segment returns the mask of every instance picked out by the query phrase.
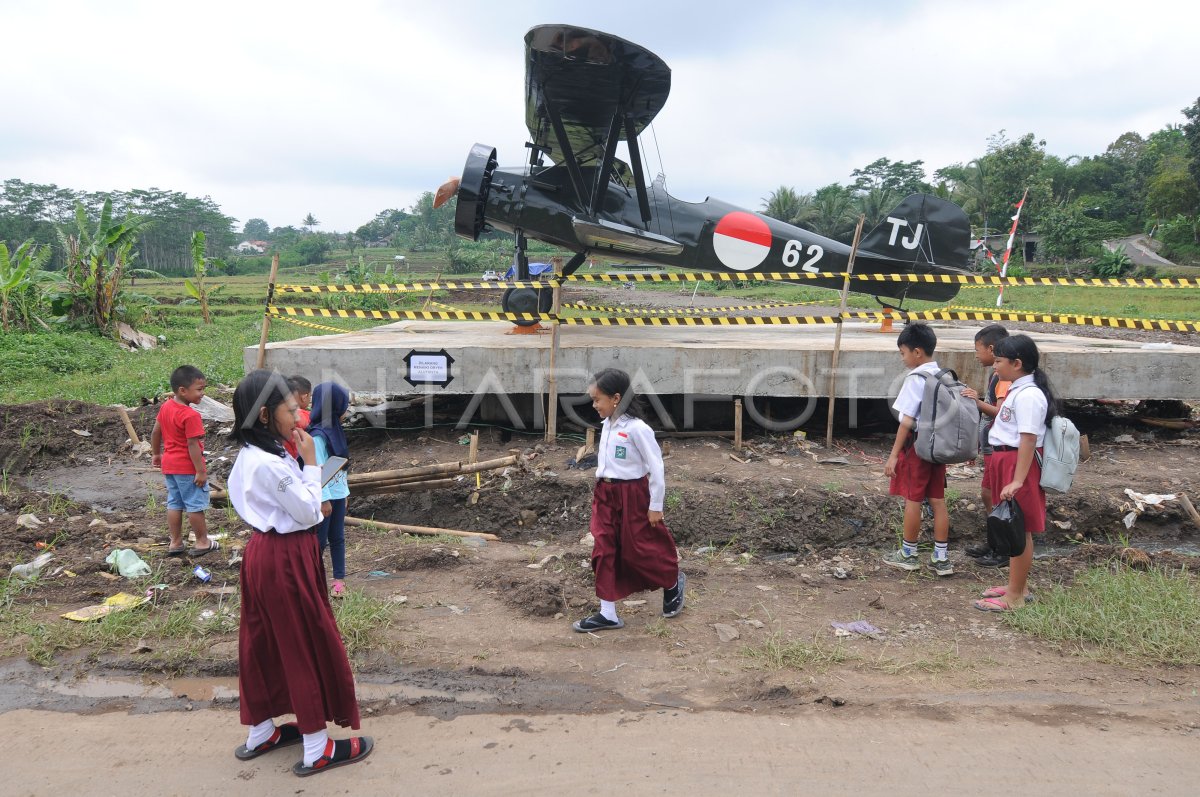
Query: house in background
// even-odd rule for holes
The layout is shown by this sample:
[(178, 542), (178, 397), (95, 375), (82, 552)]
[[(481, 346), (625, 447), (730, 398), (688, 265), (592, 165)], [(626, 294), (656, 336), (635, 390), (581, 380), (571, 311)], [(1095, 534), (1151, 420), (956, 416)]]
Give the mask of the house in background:
[(259, 241), (243, 241), (237, 245), (236, 250), (240, 253), (256, 253), (260, 254), (265, 253), (269, 246), (269, 242)]

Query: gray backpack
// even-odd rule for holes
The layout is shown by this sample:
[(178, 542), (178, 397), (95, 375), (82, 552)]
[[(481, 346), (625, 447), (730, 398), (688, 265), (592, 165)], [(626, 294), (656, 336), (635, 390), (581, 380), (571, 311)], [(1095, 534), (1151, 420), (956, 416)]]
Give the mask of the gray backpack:
[(956, 373), (949, 369), (942, 369), (936, 375), (925, 372), (915, 372), (909, 376), (923, 376), (925, 383), (921, 407), (916, 426), (915, 450), (920, 459), (936, 464), (952, 464), (972, 461), (978, 456), (980, 413), (974, 400), (963, 396), (962, 391), (966, 386), (959, 381)]

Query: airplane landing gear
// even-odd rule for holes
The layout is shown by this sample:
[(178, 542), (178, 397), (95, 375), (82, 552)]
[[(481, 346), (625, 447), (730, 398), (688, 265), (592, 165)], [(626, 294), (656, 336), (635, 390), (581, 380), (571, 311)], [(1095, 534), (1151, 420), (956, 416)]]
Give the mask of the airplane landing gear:
[[(553, 305), (553, 288), (507, 288), (502, 296), (502, 310), (506, 313), (518, 313), (541, 314), (549, 313)], [(516, 233), (516, 281), (531, 281), (526, 251), (527, 239), (519, 229)], [(531, 327), (539, 324), (538, 320), (514, 320), (515, 325), (525, 327)]]

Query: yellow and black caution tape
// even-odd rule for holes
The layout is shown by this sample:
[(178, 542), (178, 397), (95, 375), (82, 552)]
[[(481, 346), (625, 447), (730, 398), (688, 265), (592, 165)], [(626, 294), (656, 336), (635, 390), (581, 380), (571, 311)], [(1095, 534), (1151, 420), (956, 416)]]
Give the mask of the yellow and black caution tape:
[(817, 300), (801, 302), (785, 302), (762, 304), (716, 307), (659, 309), (649, 308), (639, 308), (619, 306), (599, 306), (578, 302), (564, 303), (563, 308), (595, 312), (626, 314), (657, 315), (694, 315), (710, 313), (768, 309), (781, 309), (785, 308), (819, 304), (828, 304), (831, 300)]
[(839, 319), (835, 316), (802, 316), (768, 317), (764, 316), (728, 317), (689, 316), (685, 317), (563, 317), (558, 319), (561, 324), (568, 325), (597, 326), (749, 326), (837, 324)]
[[(1055, 314), (1013, 311), (948, 309), (944, 310), (893, 312), (893, 317), (916, 320), (998, 321), (1002, 320), (1040, 323), (1178, 332), (1200, 332), (1200, 321), (1159, 320), (1070, 314)], [(846, 318), (878, 320), (883, 316), (878, 312), (845, 313)]]
[(325, 331), (337, 333), (344, 333), (350, 331), (343, 329), (300, 320), (277, 312), (271, 312), (267, 314), (271, 317), (279, 319), (298, 326)]
[(845, 273), (825, 272), (731, 272), (641, 273), (582, 274), (576, 273), (562, 278), (562, 282), (632, 282), (661, 283), (707, 281), (728, 282), (753, 281), (792, 281), (825, 278), (844, 278)]
[(1012, 277), (972, 275), (892, 273), (888, 274), (853, 274), (852, 279), (860, 281), (910, 282), (998, 286), (1051, 286), (1149, 288), (1200, 288), (1200, 280), (1184, 278), (1164, 279), (1107, 278)]
[(523, 321), (554, 320), (554, 316), (542, 314), (465, 311), (416, 311), (394, 310), (359, 310), (289, 307), (272, 307), (267, 310), (273, 314), (285, 314), (289, 316), (334, 318), (351, 318), (381, 320), (449, 320), (488, 321), (493, 320)]
[(430, 301), (426, 303), (431, 306), (436, 307), (442, 310), (457, 312), (463, 312), (461, 309), (455, 306), (435, 301)]
[(285, 293), (343, 293), (368, 294), (417, 292), (438, 289), (504, 289), (512, 287), (531, 288), (543, 288), (554, 287), (559, 283), (552, 281), (523, 281), (501, 282), (489, 281), (479, 282), (434, 281), (428, 282), (352, 285), (348, 284), (328, 285), (276, 285), (274, 291)]

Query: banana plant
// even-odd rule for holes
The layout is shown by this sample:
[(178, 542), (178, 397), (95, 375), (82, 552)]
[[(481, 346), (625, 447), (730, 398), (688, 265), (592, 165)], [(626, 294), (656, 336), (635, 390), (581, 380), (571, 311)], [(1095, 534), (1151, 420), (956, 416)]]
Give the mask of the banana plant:
[(10, 314), (14, 308), (14, 304), (18, 304), (18, 316), (23, 317), (24, 325), (28, 326), (30, 314), (28, 303), (29, 295), (34, 293), (43, 267), (49, 260), (52, 250), (48, 247), (35, 247), (31, 238), (18, 246), (14, 252), (10, 253), (6, 243), (0, 241), (0, 325), (6, 333), (10, 328)]
[(185, 289), (192, 301), (199, 302), (203, 319), (205, 324), (211, 324), (210, 312), (208, 302), (209, 298), (223, 290), (224, 285), (210, 288), (204, 283), (210, 265), (217, 266), (221, 265), (221, 261), (208, 259), (205, 255), (206, 241), (204, 231), (195, 231), (191, 238), (191, 255), (193, 264), (195, 279), (185, 279)]
[(124, 278), (131, 275), (162, 277), (152, 270), (131, 268), (135, 257), (133, 249), (140, 235), (150, 224), (150, 219), (130, 215), (119, 221), (113, 219), (111, 199), (105, 199), (98, 222), (93, 228), (82, 203), (76, 205), (75, 231), (69, 232), (59, 231), (59, 240), (66, 257), (64, 310), (77, 317), (82, 317), (106, 333), (113, 333), (124, 296), (122, 285)]

